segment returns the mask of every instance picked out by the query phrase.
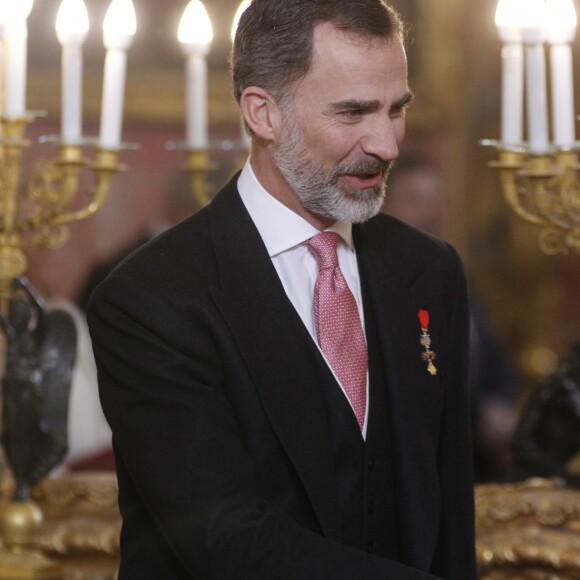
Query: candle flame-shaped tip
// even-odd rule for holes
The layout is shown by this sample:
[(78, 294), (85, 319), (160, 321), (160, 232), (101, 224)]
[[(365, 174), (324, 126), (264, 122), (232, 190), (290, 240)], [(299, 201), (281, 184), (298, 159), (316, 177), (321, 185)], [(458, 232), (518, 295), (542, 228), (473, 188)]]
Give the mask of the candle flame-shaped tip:
[(554, 43), (561, 42), (572, 42), (576, 33), (577, 21), (577, 14), (572, 0), (547, 0), (546, 7), (546, 33), (549, 41)]
[(103, 25), (104, 39), (106, 48), (117, 48), (124, 49), (128, 48), (131, 43), (133, 37), (136, 33), (137, 25), (135, 9), (132, 0), (112, 0), (104, 19)]
[(495, 22), (498, 27), (507, 26), (519, 27), (542, 26), (546, 15), (546, 5), (545, 0), (499, 0), (496, 11), (495, 18)]
[(524, 5), (527, 0), (499, 0), (495, 15), (495, 22), (501, 40), (506, 43), (520, 43), (522, 39), (521, 37), (522, 19), (521, 14), (525, 8)]
[(500, 37), (504, 43), (518, 43), (522, 41), (528, 44), (539, 44), (543, 42), (545, 38), (546, 6), (545, 0), (499, 0), (496, 12), (496, 24)]
[(252, 0), (242, 0), (239, 5), (237, 9), (232, 22), (231, 31), (230, 36), (233, 44), (235, 37), (236, 33), (239, 23), (241, 17), (243, 13), (250, 5)]
[(520, 25), (521, 17), (520, 19), (522, 1), (518, 0), (499, 0), (496, 10), (495, 17), (496, 26), (512, 26), (516, 27)]
[(520, 18), (521, 26), (525, 28), (543, 28), (546, 18), (546, 5), (545, 0), (527, 0), (522, 6), (520, 10)]
[(197, 47), (202, 51), (208, 49), (213, 39), (213, 29), (210, 18), (204, 5), (200, 0), (191, 0), (186, 7), (179, 24), (178, 33), (178, 39), (181, 44), (185, 46)]
[(59, 41), (62, 45), (77, 42), (82, 44), (86, 38), (89, 28), (89, 19), (87, 9), (83, 0), (63, 0), (59, 9), (56, 22), (56, 30)]
[(32, 10), (34, 0), (0, 0), (0, 22), (9, 22), (15, 20), (26, 20), (30, 14)]

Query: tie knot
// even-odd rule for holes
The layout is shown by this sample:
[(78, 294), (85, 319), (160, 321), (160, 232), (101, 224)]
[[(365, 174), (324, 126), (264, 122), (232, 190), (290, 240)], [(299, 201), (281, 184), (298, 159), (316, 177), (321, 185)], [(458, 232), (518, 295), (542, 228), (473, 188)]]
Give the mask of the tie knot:
[(322, 232), (312, 237), (306, 242), (310, 250), (314, 256), (317, 262), (319, 270), (330, 268), (338, 267), (337, 246), (339, 237), (337, 233), (328, 231), (326, 232)]

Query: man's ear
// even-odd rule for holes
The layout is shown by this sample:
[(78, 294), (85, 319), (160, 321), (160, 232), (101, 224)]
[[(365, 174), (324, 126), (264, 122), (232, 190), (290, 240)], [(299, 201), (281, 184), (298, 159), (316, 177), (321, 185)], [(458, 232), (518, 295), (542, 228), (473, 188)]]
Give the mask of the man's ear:
[(242, 94), (240, 100), (240, 108), (246, 122), (254, 134), (261, 139), (268, 141), (276, 141), (281, 123), (281, 117), (279, 107), (270, 94), (260, 87), (250, 86), (245, 89)]

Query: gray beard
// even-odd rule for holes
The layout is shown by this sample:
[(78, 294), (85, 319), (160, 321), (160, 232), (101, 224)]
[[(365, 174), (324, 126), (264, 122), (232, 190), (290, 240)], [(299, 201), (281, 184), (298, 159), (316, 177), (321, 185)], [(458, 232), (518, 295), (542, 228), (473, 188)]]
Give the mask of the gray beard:
[[(345, 221), (353, 223), (362, 223), (373, 217), (380, 211), (385, 198), (387, 177), (393, 162), (374, 159), (336, 167), (330, 171), (314, 161), (305, 146), (298, 124), (288, 115), (284, 115), (283, 122), (285, 126), (279, 143), (273, 151), (274, 159), (280, 172), (306, 209), (322, 217), (336, 221)], [(344, 174), (353, 174), (362, 176), (375, 174), (382, 170), (384, 177), (381, 183), (375, 187), (359, 190), (352, 188), (347, 189), (340, 186), (339, 181)]]

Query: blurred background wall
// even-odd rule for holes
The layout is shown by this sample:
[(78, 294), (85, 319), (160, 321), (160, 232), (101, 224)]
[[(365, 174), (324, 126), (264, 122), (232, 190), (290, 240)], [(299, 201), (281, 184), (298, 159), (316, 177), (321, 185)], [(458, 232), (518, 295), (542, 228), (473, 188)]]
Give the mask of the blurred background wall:
[[(502, 199), (497, 174), (486, 166), (495, 153), (478, 145), (479, 138), (499, 138), (500, 94), (500, 44), (493, 21), (497, 0), (392, 0), (410, 25), (409, 50), (411, 86), (417, 97), (409, 112), (407, 138), (400, 155), (427, 163), (438, 174), (447, 210), (447, 225), (443, 235), (457, 246), (464, 260), (471, 285), (486, 315), (486, 322), (517, 374), (517, 399), (541, 377), (552, 371), (559, 360), (580, 337), (580, 255), (546, 257), (537, 248), (536, 231), (513, 216)], [(168, 204), (176, 198), (190, 200), (190, 190), (182, 171), (183, 152), (166, 150), (165, 143), (184, 139), (184, 86), (183, 59), (175, 34), (186, 0), (134, 0), (138, 21), (138, 33), (129, 55), (124, 141), (139, 143), (140, 149), (122, 154), (129, 171), (117, 177), (110, 199), (104, 211), (85, 223), (72, 225), (70, 242), (58, 251), (31, 249), (30, 279), (46, 297), (77, 299), (93, 267), (154, 229), (165, 215)], [(31, 126), (29, 137), (59, 133), (60, 49), (54, 34), (54, 24), (60, 0), (37, 0), (29, 20), (30, 40), (29, 109), (46, 109), (49, 116)], [(209, 103), (210, 137), (215, 140), (240, 138), (238, 114), (230, 90), (227, 69), (230, 27), (238, 0), (205, 0), (216, 33), (209, 59)], [(101, 40), (101, 22), (109, 0), (87, 0), (92, 26), (85, 52), (85, 134), (97, 135), (104, 53)], [(211, 177), (216, 188), (223, 184), (243, 162), (242, 157), (216, 153), (217, 167)], [(44, 152), (51, 156), (50, 146), (36, 146), (28, 153), (29, 165)], [(576, 78), (580, 78), (580, 40), (575, 45)], [(188, 211), (197, 209), (192, 201)]]

